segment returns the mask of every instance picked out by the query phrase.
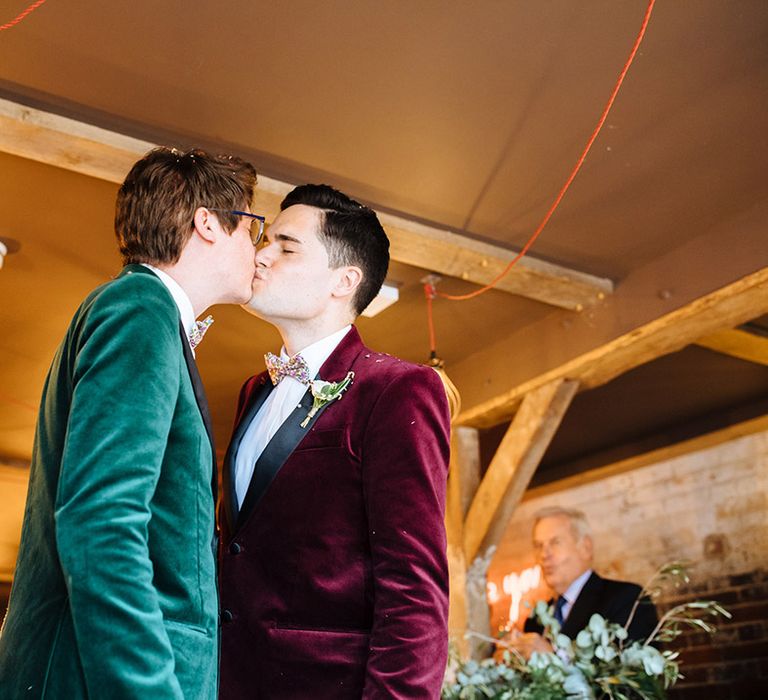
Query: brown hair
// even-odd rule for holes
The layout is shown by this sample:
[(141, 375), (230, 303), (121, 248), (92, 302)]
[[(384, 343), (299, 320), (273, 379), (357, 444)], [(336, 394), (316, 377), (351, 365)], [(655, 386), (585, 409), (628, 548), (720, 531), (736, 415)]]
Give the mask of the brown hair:
[[(160, 146), (151, 151), (134, 165), (118, 191), (115, 215), (115, 230), (124, 264), (141, 262), (152, 263), (176, 263), (191, 234), (195, 212), (200, 206), (226, 210), (242, 210), (250, 206), (256, 181), (256, 171), (252, 165), (234, 156), (212, 155), (197, 149), (184, 152)], [(217, 215), (224, 229), (230, 234), (237, 226), (239, 217), (220, 211)]]

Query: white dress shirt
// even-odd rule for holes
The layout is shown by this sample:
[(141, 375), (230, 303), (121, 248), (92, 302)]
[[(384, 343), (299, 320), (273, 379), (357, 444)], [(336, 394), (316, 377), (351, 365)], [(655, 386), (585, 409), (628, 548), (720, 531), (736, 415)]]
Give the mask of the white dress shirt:
[[(252, 478), (256, 462), (259, 458), (269, 442), (285, 420), (296, 408), (307, 391), (308, 387), (292, 377), (285, 377), (270, 393), (244, 433), (235, 458), (235, 473), (234, 477), (238, 508), (242, 505)], [(351, 328), (350, 324), (340, 330), (310, 345), (299, 352), (309, 368), (309, 377), (315, 378), (321, 367)], [(283, 346), (280, 356), (284, 362), (290, 359)]]
[(163, 271), (147, 263), (140, 263), (145, 267), (152, 271), (161, 281), (166, 287), (173, 298), (179, 310), (182, 326), (184, 328), (188, 339), (196, 322), (194, 311), (191, 301), (182, 287), (171, 277)]
[(562, 612), (563, 620), (566, 620), (574, 604), (581, 592), (588, 579), (593, 574), (593, 569), (589, 569), (574, 580), (563, 595), (566, 600), (562, 608)]

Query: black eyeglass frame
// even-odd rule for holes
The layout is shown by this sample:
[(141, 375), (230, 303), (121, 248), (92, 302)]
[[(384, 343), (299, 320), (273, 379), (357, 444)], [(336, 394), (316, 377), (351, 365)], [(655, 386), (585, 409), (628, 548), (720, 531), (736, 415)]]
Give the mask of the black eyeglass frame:
[(247, 217), (259, 222), (258, 232), (254, 239), (254, 237), (252, 228), (251, 231), (251, 239), (254, 246), (258, 246), (263, 238), (264, 229), (266, 220), (265, 216), (253, 214), (252, 213), (236, 210), (230, 210), (207, 207), (208, 211), (221, 212)]

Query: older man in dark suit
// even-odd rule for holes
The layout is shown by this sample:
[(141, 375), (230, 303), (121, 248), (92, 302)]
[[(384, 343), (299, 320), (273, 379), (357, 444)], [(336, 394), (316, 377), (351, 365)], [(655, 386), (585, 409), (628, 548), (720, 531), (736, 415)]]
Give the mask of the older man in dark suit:
[[(581, 511), (552, 506), (535, 514), (533, 534), (533, 547), (546, 583), (558, 596), (549, 602), (554, 606), (554, 615), (562, 625), (561, 632), (573, 639), (588, 623), (593, 614), (598, 613), (607, 620), (622, 625), (626, 624), (641, 593), (641, 587), (633, 583), (602, 578), (593, 569), (593, 542), (586, 516)], [(651, 634), (657, 623), (656, 611), (650, 600), (643, 598), (638, 604), (628, 628), (628, 635), (630, 640), (644, 640)], [(511, 642), (516, 649), (527, 656), (533, 651), (551, 651), (550, 645), (540, 634), (544, 631), (536, 619), (528, 618), (525, 624), (525, 634), (514, 638)]]
[(241, 391), (234, 433), (224, 465), (221, 519), (223, 540), (220, 582), (223, 608), (221, 697), (226, 700), (308, 698), (315, 700), (438, 698), (447, 654), (447, 568), (443, 519), (449, 440), (449, 417), (445, 392), (435, 371), (366, 348), (352, 322), (377, 294), (388, 268), (388, 240), (374, 212), (327, 186), (306, 185), (289, 193), (258, 254), (251, 310), (279, 328), (284, 344), (280, 357), (267, 356), (268, 370), (248, 380)]

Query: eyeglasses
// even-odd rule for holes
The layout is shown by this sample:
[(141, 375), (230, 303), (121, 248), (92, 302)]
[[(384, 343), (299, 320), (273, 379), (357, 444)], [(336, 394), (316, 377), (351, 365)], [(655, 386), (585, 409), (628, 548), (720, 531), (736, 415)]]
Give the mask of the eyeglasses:
[(247, 217), (251, 219), (250, 234), (253, 245), (258, 246), (262, 239), (266, 220), (264, 216), (254, 214), (237, 210), (231, 210), (212, 208), (208, 207), (209, 210), (215, 212), (223, 212), (235, 215)]

